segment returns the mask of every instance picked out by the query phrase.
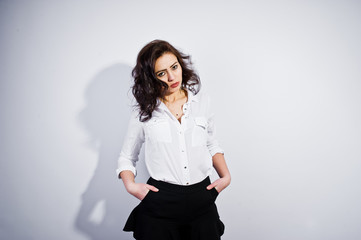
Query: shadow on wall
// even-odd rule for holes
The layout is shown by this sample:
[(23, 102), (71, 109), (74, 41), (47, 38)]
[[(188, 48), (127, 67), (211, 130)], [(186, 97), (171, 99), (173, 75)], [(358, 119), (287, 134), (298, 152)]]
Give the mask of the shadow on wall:
[[(126, 132), (131, 110), (131, 67), (123, 64), (117, 64), (108, 68), (101, 72), (92, 80), (85, 93), (86, 105), (79, 115), (80, 122), (85, 128), (90, 136), (90, 145), (98, 152), (98, 162), (94, 174), (82, 196), (82, 202), (73, 227), (92, 240), (108, 240), (117, 239), (128, 240), (132, 239), (132, 233), (127, 233), (122, 231), (125, 222), (131, 211), (139, 201), (125, 191), (121, 180), (117, 178), (115, 171), (117, 165), (117, 161)], [(142, 153), (137, 167), (138, 173), (144, 177), (139, 181), (145, 181), (147, 175)]]

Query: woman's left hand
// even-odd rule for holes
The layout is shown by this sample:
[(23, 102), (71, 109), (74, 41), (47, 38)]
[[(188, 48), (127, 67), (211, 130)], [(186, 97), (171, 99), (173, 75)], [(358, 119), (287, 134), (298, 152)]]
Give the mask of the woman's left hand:
[(231, 182), (231, 178), (227, 176), (223, 177), (222, 177), (218, 179), (209, 185), (207, 187), (208, 190), (212, 190), (210, 189), (215, 188), (217, 191), (219, 193), (225, 189), (230, 183)]

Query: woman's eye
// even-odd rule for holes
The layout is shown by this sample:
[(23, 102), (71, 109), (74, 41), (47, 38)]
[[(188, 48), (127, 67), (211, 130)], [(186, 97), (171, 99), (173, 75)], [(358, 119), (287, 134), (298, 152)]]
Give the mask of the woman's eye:
[(163, 72), (161, 72), (156, 75), (159, 77), (161, 77), (165, 75), (165, 73)]
[(176, 69), (178, 68), (178, 65), (175, 65), (171, 68)]

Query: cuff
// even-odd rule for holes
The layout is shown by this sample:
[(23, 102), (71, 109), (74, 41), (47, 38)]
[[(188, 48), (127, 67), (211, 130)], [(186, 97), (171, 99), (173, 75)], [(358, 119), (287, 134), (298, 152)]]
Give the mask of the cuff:
[(209, 151), (212, 157), (217, 153), (219, 153), (224, 154), (224, 150), (222, 148), (218, 147), (214, 147), (210, 149), (209, 150)]
[(127, 170), (131, 170), (129, 171), (133, 172), (135, 178), (137, 173), (135, 167), (131, 166), (123, 166), (125, 167), (120, 167), (116, 169), (116, 173), (118, 178), (121, 179), (120, 174), (122, 171)]

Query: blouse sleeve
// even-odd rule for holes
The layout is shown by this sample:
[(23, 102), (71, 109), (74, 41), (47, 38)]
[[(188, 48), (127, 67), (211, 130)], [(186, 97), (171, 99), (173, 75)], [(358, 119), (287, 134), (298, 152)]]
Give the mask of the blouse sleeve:
[(144, 142), (144, 133), (143, 124), (139, 120), (137, 111), (133, 111), (128, 125), (128, 129), (118, 160), (118, 166), (116, 170), (117, 175), (120, 179), (119, 173), (125, 170), (129, 170), (133, 172), (134, 176), (136, 176), (136, 163), (139, 158), (139, 153)]
[(207, 109), (206, 113), (207, 117), (207, 146), (211, 156), (213, 156), (217, 153), (221, 153), (224, 154), (224, 152), (222, 148), (220, 147), (218, 142), (216, 138), (215, 116), (214, 112), (211, 109), (211, 104), (210, 97), (208, 96), (206, 96), (207, 105)]

